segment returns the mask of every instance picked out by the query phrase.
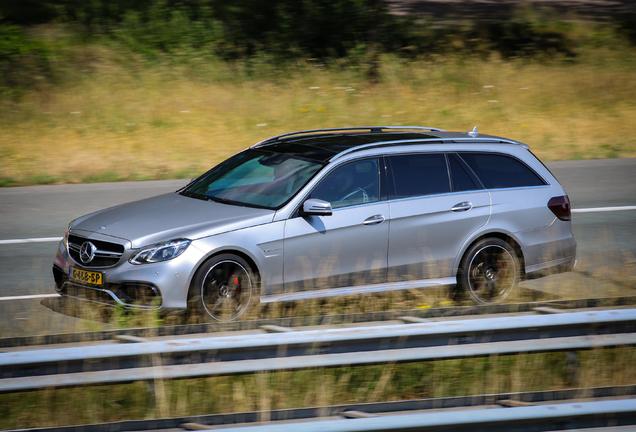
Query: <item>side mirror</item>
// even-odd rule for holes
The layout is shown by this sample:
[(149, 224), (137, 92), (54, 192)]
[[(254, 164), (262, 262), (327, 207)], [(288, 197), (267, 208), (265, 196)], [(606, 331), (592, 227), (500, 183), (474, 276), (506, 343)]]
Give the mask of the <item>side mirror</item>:
[(309, 199), (303, 203), (301, 212), (301, 216), (307, 216), (311, 215), (316, 216), (332, 216), (332, 208), (330, 203), (319, 199)]

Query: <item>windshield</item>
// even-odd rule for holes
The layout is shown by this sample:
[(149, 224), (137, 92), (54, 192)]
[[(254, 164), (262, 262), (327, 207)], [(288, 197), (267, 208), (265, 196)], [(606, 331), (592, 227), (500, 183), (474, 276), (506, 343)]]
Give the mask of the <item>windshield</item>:
[(200, 199), (207, 199), (232, 204), (252, 206), (273, 209), (277, 209), (287, 202), (322, 168), (322, 164), (298, 158), (291, 154), (274, 153), (257, 150), (249, 149), (232, 157), (214, 168), (185, 189), (181, 194)]

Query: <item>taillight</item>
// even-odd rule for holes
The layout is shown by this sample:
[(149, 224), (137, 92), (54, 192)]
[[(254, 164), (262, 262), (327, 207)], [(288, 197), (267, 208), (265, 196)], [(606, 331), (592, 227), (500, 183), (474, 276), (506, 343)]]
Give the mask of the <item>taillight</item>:
[(557, 218), (564, 221), (571, 221), (571, 211), (569, 199), (567, 195), (564, 196), (554, 197), (549, 200), (548, 205), (549, 209), (554, 213)]

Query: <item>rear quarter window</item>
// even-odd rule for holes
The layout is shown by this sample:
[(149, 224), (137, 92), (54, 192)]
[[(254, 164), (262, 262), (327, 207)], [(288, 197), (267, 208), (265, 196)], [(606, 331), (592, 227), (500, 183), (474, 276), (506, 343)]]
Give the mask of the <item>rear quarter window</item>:
[(529, 187), (534, 187), (548, 184), (530, 168), (522, 162), (510, 156), (492, 153), (465, 153), (461, 152), (460, 156), (471, 168), (487, 189)]
[(477, 187), (466, 171), (461, 165), (456, 158), (457, 157), (449, 153), (448, 157), (449, 167), (451, 174), (451, 178), (452, 188), (453, 192), (472, 191), (477, 189)]

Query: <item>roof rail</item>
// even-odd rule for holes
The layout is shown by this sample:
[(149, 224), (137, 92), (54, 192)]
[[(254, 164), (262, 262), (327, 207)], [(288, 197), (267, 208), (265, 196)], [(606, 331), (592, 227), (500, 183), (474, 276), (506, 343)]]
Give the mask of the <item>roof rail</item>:
[(468, 142), (489, 143), (496, 143), (520, 145), (528, 149), (528, 145), (517, 141), (500, 138), (494, 137), (496, 138), (487, 137), (475, 139), (476, 138), (466, 138), (456, 137), (450, 138), (441, 137), (437, 138), (416, 139), (393, 141), (385, 141), (366, 144), (350, 148), (341, 152), (329, 159), (333, 161), (351, 153), (375, 147), (404, 145), (409, 144), (419, 144), (427, 142), (432, 143), (437, 143), (452, 142), (456, 143), (464, 141)]
[(278, 140), (281, 138), (294, 135), (309, 134), (324, 132), (349, 131), (361, 131), (359, 130), (369, 131), (372, 133), (380, 133), (384, 130), (426, 130), (438, 132), (446, 132), (446, 130), (431, 127), (411, 126), (370, 126), (368, 127), (354, 127), (332, 128), (307, 130), (292, 132), (283, 134), (268, 138), (251, 146), (250, 148), (256, 148), (268, 144)]

